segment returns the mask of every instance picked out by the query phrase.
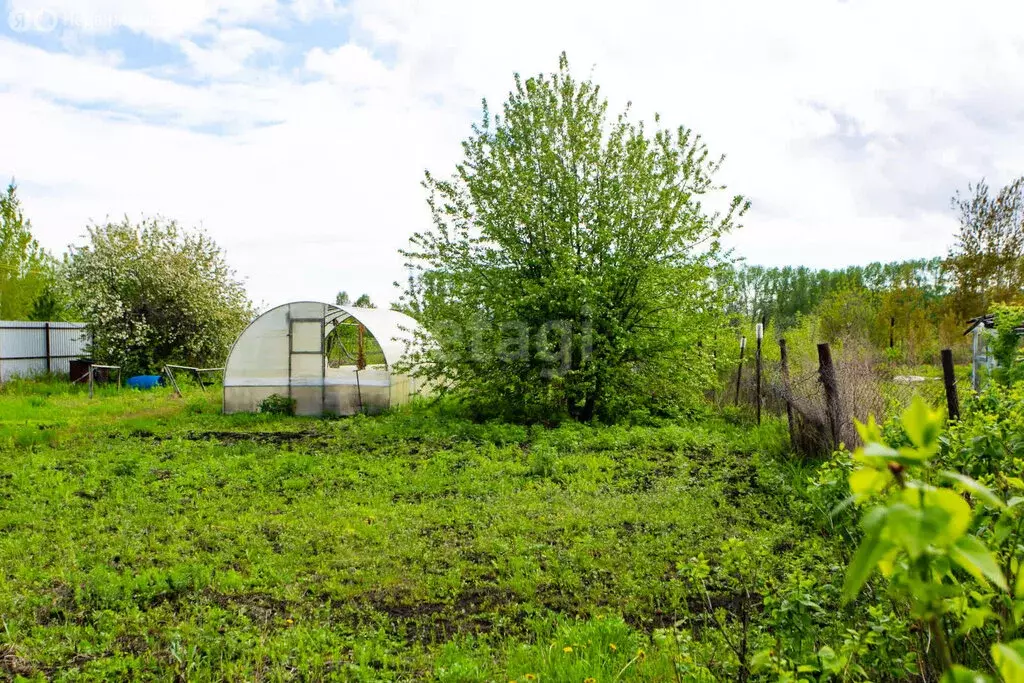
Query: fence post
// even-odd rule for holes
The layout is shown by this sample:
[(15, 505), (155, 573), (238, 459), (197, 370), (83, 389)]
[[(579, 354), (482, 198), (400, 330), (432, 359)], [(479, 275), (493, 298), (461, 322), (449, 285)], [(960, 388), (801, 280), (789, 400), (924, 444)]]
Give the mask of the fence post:
[(979, 358), (981, 347), (981, 337), (984, 327), (981, 323), (974, 330), (972, 340), (972, 387), (975, 393), (980, 392), (980, 375)]
[(839, 444), (839, 431), (840, 413), (837, 380), (829, 343), (822, 343), (817, 345), (819, 364), (819, 374), (824, 390), (826, 405), (827, 420), (833, 448), (837, 448)]
[(791, 392), (788, 363), (788, 352), (786, 340), (780, 337), (779, 341), (781, 362), (781, 374), (786, 405), (788, 423), (791, 446), (795, 447), (795, 439), (793, 419), (793, 410), (791, 396)]
[(735, 398), (735, 404), (738, 405), (739, 401), (742, 372), (744, 355), (746, 343), (746, 336), (741, 337), (740, 346), (739, 365), (737, 375)]
[(889, 347), (890, 349), (894, 348), (894, 332), (896, 321), (894, 315), (890, 319), (889, 342)]
[(948, 416), (949, 420), (958, 420), (960, 416), (959, 402), (957, 393), (952, 349), (943, 349), (941, 352), (941, 357), (944, 379), (945, 390), (947, 402)]
[(51, 352), (50, 325), (49, 321), (44, 323), (45, 347), (47, 374), (52, 374)]
[(91, 362), (89, 368), (88, 388), (89, 386), (89, 398), (92, 399), (94, 395), (94, 368)]
[(756, 330), (756, 364), (755, 368), (756, 380), (756, 400), (757, 422), (759, 426), (761, 424), (762, 402), (762, 348), (764, 328), (763, 323), (757, 325)]

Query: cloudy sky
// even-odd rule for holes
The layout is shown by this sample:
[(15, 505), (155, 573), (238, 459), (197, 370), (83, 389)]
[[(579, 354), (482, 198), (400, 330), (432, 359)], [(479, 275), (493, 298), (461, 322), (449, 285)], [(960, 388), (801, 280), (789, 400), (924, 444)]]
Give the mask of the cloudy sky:
[(15, 176), (39, 240), (57, 253), (79, 238), (88, 222), (123, 216), (161, 215), (204, 227), (223, 246), (257, 302), (331, 298), (339, 288), (392, 301), (391, 282), (404, 276), (397, 249), (429, 222), (420, 181), (424, 169), (449, 173), (484, 97), (497, 104), (508, 93), (516, 70), (526, 75), (553, 70), (563, 49), (578, 74), (592, 74), (616, 108), (632, 100), (636, 116), (690, 126), (703, 135), (713, 152), (728, 155), (721, 179), (754, 203), (733, 244), (751, 262), (825, 267), (944, 254), (955, 226), (948, 197), (983, 176), (996, 186), (1024, 172), (1024, 4), (1018, 0), (788, 0), (584, 1), (384, 0), (2, 0), (7, 21), (0, 21), (0, 176)]

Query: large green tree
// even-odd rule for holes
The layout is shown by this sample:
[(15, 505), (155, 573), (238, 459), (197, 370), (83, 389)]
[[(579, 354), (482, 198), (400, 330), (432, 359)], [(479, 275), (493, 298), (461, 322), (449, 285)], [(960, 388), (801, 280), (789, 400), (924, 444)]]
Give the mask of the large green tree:
[(31, 222), (26, 218), (16, 191), (16, 186), (12, 181), (0, 196), (0, 319), (23, 320), (32, 316), (37, 300), (46, 293), (53, 280), (54, 264), (52, 259), (32, 235)]
[(953, 207), (959, 214), (960, 228), (947, 262), (954, 277), (957, 310), (963, 318), (983, 314), (993, 303), (1009, 303), (1020, 299), (1024, 291), (1024, 177), (1020, 177), (993, 194), (985, 181), (969, 186), (965, 196), (957, 192), (952, 201)]
[(205, 234), (181, 229), (175, 222), (149, 219), (137, 225), (125, 220), (89, 227), (87, 244), (71, 247), (65, 268), (72, 300), (90, 327), (93, 337), (93, 354), (97, 359), (122, 365), (128, 372), (156, 371), (164, 363), (209, 366), (222, 364), (234, 340), (254, 314), (242, 283), (227, 264), (222, 249)]
[(721, 291), (712, 284), (724, 258), (719, 241), (749, 205), (741, 196), (722, 198), (720, 214), (706, 211), (701, 199), (722, 188), (712, 180), (722, 160), (711, 156), (699, 135), (686, 128), (652, 130), (630, 120), (628, 111), (609, 119), (607, 102), (593, 82), (574, 79), (563, 54), (557, 72), (522, 80), (518, 75), (500, 116), (492, 116), (485, 101), (482, 120), (463, 144), (464, 158), (447, 180), (427, 173), (425, 181), (433, 228), (415, 235), (406, 255), (412, 274), (402, 302), (427, 331), (412, 354), (420, 373), (472, 400), (483, 413), (532, 420), (568, 415), (580, 420), (614, 420), (634, 411), (674, 411), (691, 405), (712, 380), (710, 355), (700, 345), (722, 321)]

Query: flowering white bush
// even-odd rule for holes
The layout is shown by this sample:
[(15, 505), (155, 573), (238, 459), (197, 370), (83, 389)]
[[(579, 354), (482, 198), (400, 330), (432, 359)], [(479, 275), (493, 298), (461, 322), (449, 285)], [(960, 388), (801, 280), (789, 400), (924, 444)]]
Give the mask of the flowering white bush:
[(93, 335), (92, 354), (96, 360), (122, 365), (127, 372), (157, 371), (163, 363), (203, 366), (222, 365), (235, 338), (255, 314), (243, 286), (225, 260), (223, 250), (204, 233), (182, 230), (175, 222), (152, 218), (135, 226), (127, 220), (89, 227), (87, 245), (71, 247), (64, 265), (69, 298), (88, 323)]

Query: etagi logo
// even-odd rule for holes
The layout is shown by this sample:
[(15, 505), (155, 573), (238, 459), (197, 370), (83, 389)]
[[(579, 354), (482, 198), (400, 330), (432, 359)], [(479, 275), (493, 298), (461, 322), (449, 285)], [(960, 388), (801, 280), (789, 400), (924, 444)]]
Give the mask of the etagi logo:
[(59, 29), (77, 29), (93, 31), (98, 31), (115, 28), (118, 24), (115, 17), (107, 15), (99, 15), (91, 16), (74, 13), (62, 12), (44, 8), (37, 10), (13, 10), (8, 15), (8, 26), (14, 33), (38, 33), (43, 34), (55, 32)]

